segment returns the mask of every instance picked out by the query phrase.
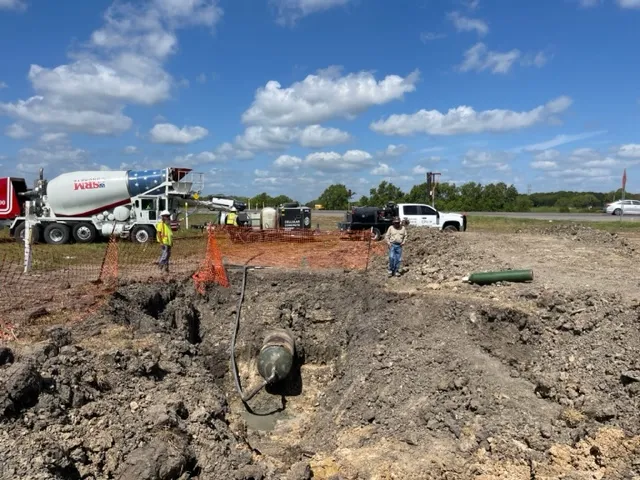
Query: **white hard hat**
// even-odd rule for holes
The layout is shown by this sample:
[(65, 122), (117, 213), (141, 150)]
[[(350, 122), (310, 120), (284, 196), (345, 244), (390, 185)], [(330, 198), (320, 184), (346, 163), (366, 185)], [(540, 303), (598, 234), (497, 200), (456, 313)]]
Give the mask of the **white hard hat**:
[(230, 211), (232, 212), (236, 212), (238, 210), (234, 207), (231, 207)]
[(164, 217), (165, 216), (169, 216), (172, 214), (167, 210), (163, 210), (165, 211), (162, 211), (160, 215)]

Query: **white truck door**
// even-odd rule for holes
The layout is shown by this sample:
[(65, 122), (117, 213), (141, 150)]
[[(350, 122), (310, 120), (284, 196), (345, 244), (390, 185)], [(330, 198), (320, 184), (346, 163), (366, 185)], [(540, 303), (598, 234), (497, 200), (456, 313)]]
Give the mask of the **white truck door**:
[(417, 226), (421, 226), (421, 218), (419, 214), (419, 210), (417, 205), (401, 205), (400, 209), (402, 210), (401, 215), (401, 220), (407, 219), (411, 225)]
[(434, 227), (438, 226), (438, 216), (436, 211), (431, 207), (427, 205), (418, 205), (421, 222), (421, 226), (430, 227)]

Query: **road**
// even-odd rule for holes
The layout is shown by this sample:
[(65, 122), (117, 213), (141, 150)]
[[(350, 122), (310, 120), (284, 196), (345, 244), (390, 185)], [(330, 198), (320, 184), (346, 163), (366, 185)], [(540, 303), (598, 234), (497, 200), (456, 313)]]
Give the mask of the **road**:
[[(601, 213), (596, 213), (592, 214), (588, 213), (548, 213), (526, 212), (519, 213), (513, 212), (468, 212), (468, 216), (485, 216), (511, 218), (564, 221), (589, 222), (597, 222), (620, 221), (620, 218), (612, 215), (608, 215)], [(346, 213), (344, 211), (322, 210), (313, 210), (312, 215), (316, 217), (323, 216), (342, 216)], [(622, 221), (640, 221), (640, 215), (625, 215)]]

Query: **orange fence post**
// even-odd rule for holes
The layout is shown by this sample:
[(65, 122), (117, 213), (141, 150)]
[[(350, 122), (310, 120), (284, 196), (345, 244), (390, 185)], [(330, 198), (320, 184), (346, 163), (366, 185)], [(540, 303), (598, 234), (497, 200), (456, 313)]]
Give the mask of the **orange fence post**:
[(99, 275), (98, 282), (104, 283), (111, 282), (117, 283), (118, 279), (118, 266), (119, 268), (118, 259), (118, 241), (116, 236), (112, 235), (109, 240), (104, 256)]
[(222, 261), (222, 256), (215, 237), (215, 231), (212, 227), (208, 227), (207, 246), (205, 258), (199, 270), (193, 276), (194, 284), (197, 291), (203, 295), (205, 292), (205, 283), (215, 283), (224, 287), (229, 287), (229, 282), (227, 274)]

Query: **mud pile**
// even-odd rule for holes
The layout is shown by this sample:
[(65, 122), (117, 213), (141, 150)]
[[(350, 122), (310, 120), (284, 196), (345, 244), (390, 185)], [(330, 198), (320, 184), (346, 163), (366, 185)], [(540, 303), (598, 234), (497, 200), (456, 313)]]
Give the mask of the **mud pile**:
[[(271, 387), (250, 401), (251, 414), (240, 403), (229, 367), (229, 348), (242, 278), (233, 272), (229, 289), (211, 287), (205, 296), (195, 296), (191, 282), (154, 285), (132, 284), (119, 289), (99, 316), (73, 327), (50, 327), (44, 340), (34, 346), (0, 350), (0, 477), (50, 479), (101, 478), (134, 479), (268, 479), (481, 478), (528, 479), (553, 475), (598, 475), (602, 478), (624, 478), (640, 473), (640, 440), (626, 435), (640, 435), (640, 413), (635, 407), (640, 389), (640, 334), (637, 330), (638, 306), (620, 304), (618, 297), (571, 296), (533, 291), (522, 295), (523, 308), (498, 308), (488, 303), (448, 300), (436, 295), (391, 293), (372, 283), (366, 275), (353, 273), (309, 274), (265, 270), (249, 272), (236, 353), (244, 389), (257, 382), (255, 359), (265, 332), (274, 327), (288, 328), (296, 338), (296, 368), (285, 384)], [(454, 250), (456, 236), (446, 236)]]
[[(510, 268), (510, 265), (500, 261), (495, 255), (480, 246), (476, 246), (462, 238), (460, 234), (442, 232), (436, 229), (407, 227), (408, 236), (406, 245), (403, 251), (403, 258), (401, 270), (405, 282), (417, 281), (438, 284), (450, 282), (459, 282), (464, 277), (475, 271), (500, 270)], [(380, 274), (384, 274), (388, 267), (388, 255), (374, 257), (374, 270)]]
[(605, 247), (613, 248), (617, 252), (626, 255), (631, 255), (635, 252), (635, 248), (625, 239), (613, 232), (608, 232), (592, 228), (588, 226), (579, 224), (560, 224), (542, 228), (536, 227), (518, 230), (517, 233), (526, 233), (544, 235), (549, 235), (567, 239), (573, 241), (593, 245), (601, 245)]

